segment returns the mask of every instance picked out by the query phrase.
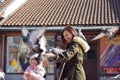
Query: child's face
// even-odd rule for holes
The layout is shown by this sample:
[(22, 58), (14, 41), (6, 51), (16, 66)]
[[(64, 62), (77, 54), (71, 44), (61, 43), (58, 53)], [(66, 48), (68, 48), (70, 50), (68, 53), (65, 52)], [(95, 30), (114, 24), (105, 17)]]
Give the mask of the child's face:
[(34, 67), (38, 64), (38, 61), (34, 59), (33, 58), (30, 62), (30, 64), (33, 68)]

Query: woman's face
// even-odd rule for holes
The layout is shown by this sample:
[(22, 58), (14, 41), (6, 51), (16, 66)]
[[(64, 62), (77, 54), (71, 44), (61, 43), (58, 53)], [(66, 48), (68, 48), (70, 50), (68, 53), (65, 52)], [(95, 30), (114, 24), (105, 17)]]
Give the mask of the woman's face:
[(70, 41), (71, 43), (72, 38), (72, 34), (66, 30), (63, 32), (64, 39), (69, 43)]

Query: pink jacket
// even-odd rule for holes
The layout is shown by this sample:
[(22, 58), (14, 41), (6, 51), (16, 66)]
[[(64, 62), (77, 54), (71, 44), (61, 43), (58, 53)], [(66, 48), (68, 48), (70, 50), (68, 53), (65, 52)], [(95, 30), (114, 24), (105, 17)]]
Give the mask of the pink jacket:
[[(46, 72), (44, 66), (43, 68), (42, 60), (40, 65), (39, 63), (35, 68), (34, 68), (30, 66), (28, 66), (24, 73), (24, 79), (27, 80), (45, 80), (44, 76)], [(31, 75), (29, 76), (25, 75), (25, 73), (29, 73)]]

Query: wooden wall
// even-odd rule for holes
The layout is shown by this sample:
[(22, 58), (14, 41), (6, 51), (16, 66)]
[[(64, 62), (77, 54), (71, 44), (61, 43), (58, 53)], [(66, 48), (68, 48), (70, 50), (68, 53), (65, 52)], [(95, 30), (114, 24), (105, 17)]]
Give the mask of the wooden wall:
[(85, 70), (86, 76), (86, 80), (97, 80), (98, 76), (97, 78), (97, 61), (95, 60), (84, 60), (84, 64), (83, 65)]
[(2, 38), (2, 34), (0, 34), (0, 68), (4, 67), (3, 66), (2, 61), (3, 63), (3, 54), (2, 53), (3, 49), (2, 45), (3, 43)]

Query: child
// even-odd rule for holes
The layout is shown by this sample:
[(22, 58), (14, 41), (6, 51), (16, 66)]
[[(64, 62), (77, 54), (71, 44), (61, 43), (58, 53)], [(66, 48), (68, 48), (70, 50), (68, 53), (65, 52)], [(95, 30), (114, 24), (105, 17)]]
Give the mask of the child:
[(34, 54), (33, 57), (32, 55), (29, 61), (30, 64), (27, 68), (24, 73), (24, 79), (27, 80), (45, 80), (44, 75), (45, 77), (46, 72), (44, 67), (43, 66), (43, 61), (38, 59), (38, 54)]

